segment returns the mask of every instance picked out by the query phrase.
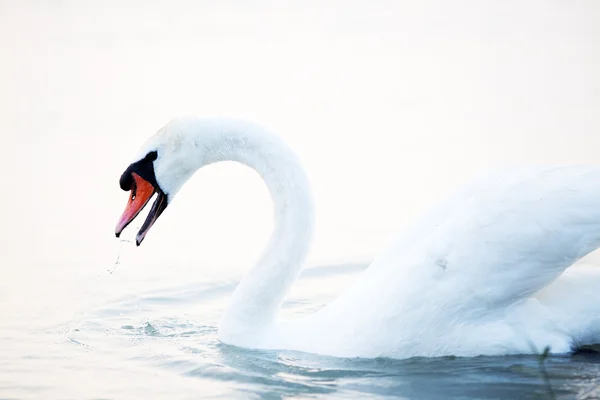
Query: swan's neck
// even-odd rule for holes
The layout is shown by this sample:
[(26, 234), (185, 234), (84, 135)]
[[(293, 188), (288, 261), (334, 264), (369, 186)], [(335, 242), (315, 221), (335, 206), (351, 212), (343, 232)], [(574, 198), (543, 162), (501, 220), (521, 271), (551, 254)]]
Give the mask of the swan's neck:
[(237, 161), (254, 169), (263, 179), (270, 193), (274, 207), (274, 230), (265, 249), (257, 262), (237, 287), (221, 320), (219, 336), (223, 340), (230, 343), (249, 343), (260, 340), (261, 330), (271, 325), (286, 294), (298, 276), (309, 249), (313, 228), (313, 205), (308, 180), (295, 154), (281, 139), (256, 127), (234, 124), (230, 126), (210, 129), (214, 136), (209, 142), (204, 161), (204, 165), (221, 161)]

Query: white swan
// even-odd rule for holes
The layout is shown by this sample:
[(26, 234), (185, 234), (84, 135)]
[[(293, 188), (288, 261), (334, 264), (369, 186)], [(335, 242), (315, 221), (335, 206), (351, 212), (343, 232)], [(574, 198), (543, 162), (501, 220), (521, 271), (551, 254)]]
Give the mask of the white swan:
[(220, 323), (219, 338), (226, 343), (249, 348), (296, 350), (345, 357), (475, 356), (537, 352), (548, 346), (555, 353), (567, 352), (577, 346), (600, 342), (600, 274), (588, 267), (567, 268), (582, 257), (600, 246), (600, 168), (580, 166), (566, 167), (535, 167), (499, 171), (472, 183), (409, 229), (362, 274), (353, 285), (330, 304), (312, 315), (292, 321), (278, 321), (276, 316), (284, 297), (298, 276), (308, 251), (313, 229), (313, 207), (307, 178), (295, 154), (276, 136), (255, 125), (235, 120), (183, 118), (172, 121), (147, 141), (120, 179), (122, 190), (131, 190), (130, 200), (116, 228), (117, 237), (156, 192), (157, 198), (137, 237), (138, 246), (154, 222), (186, 181), (202, 166), (225, 160), (238, 161), (256, 170), (265, 181), (274, 203), (275, 227), (268, 245), (259, 260), (237, 287)]

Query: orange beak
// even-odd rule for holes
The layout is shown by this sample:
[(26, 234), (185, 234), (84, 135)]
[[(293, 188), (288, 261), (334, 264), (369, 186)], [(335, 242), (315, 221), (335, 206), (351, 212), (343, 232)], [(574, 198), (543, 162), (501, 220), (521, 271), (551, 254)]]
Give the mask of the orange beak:
[(125, 209), (116, 226), (115, 231), (117, 238), (121, 233), (135, 218), (148, 202), (154, 194), (156, 190), (153, 185), (144, 179), (136, 173), (132, 173), (133, 183), (129, 200)]

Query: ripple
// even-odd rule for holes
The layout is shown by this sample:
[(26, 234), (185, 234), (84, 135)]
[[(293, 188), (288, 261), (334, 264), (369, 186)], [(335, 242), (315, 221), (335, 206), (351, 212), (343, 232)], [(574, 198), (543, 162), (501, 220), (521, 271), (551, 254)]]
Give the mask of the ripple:
[[(176, 381), (178, 386), (172, 390), (176, 393), (179, 387), (217, 387), (221, 397), (230, 398), (260, 397), (264, 398), (303, 397), (318, 398), (415, 398), (444, 399), (453, 397), (470, 398), (544, 398), (549, 396), (548, 389), (540, 373), (537, 357), (529, 356), (457, 358), (447, 357), (434, 359), (416, 358), (407, 360), (379, 359), (346, 359), (289, 351), (248, 350), (220, 343), (217, 336), (219, 317), (236, 283), (220, 281), (191, 283), (118, 296), (80, 314), (75, 319), (44, 333), (53, 335), (60, 347), (50, 357), (55, 361), (65, 354), (63, 368), (77, 370), (77, 354), (82, 354), (85, 359), (101, 360), (128, 372), (130, 379), (135, 380), (136, 371), (147, 371), (148, 376), (160, 376), (163, 382)], [(546, 363), (552, 389), (557, 398), (597, 398), (600, 372), (600, 356), (590, 353), (581, 353), (570, 356), (551, 356)], [(311, 312), (321, 307), (335, 293), (316, 291), (312, 285), (300, 285), (300, 290), (285, 302), (284, 308), (299, 314)], [(347, 277), (362, 269), (362, 264), (344, 267), (326, 266), (303, 274), (304, 282), (317, 278), (342, 276)]]

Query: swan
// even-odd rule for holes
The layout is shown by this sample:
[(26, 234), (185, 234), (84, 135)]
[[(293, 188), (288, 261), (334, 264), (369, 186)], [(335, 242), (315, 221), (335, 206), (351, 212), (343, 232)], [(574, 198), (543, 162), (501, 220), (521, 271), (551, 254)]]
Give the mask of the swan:
[(329, 304), (311, 315), (286, 321), (277, 318), (278, 310), (288, 291), (298, 277), (308, 252), (313, 232), (313, 203), (308, 180), (296, 155), (280, 137), (253, 123), (225, 118), (182, 117), (170, 121), (144, 144), (120, 178), (120, 188), (131, 193), (127, 205), (116, 226), (117, 238), (153, 197), (157, 198), (135, 239), (138, 246), (187, 180), (201, 167), (221, 161), (236, 161), (256, 170), (266, 184), (274, 205), (274, 229), (262, 255), (237, 286), (220, 321), (218, 335), (223, 343), (246, 348), (292, 350), (340, 357), (393, 358), (522, 354), (541, 352), (548, 346), (552, 353), (567, 353), (580, 346), (600, 343), (600, 273), (592, 266), (569, 267), (600, 246), (600, 166), (530, 166), (498, 169), (472, 181), (400, 234), (347, 289)]

